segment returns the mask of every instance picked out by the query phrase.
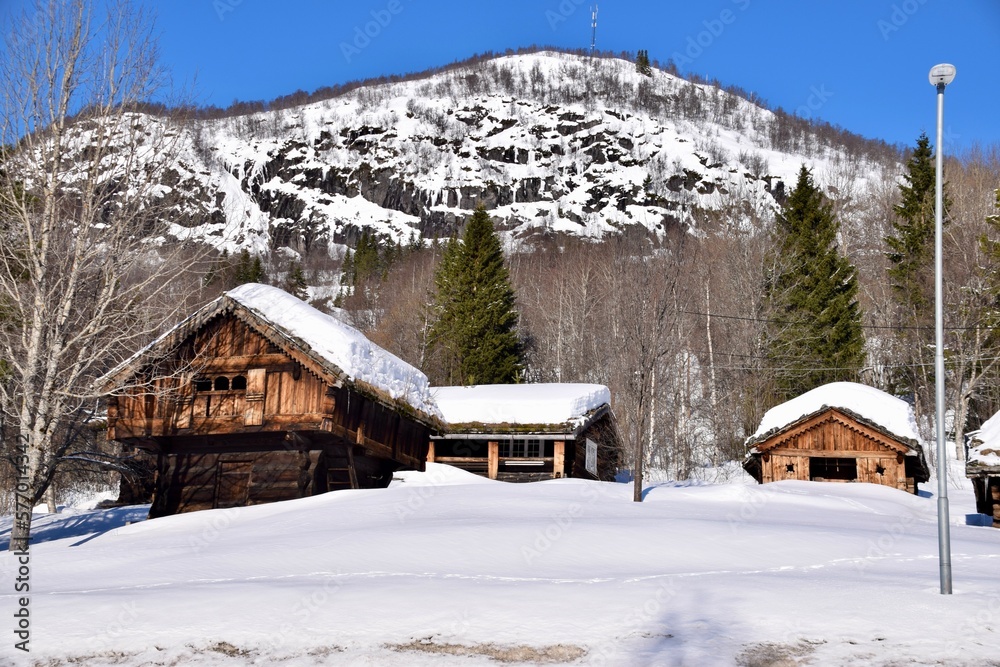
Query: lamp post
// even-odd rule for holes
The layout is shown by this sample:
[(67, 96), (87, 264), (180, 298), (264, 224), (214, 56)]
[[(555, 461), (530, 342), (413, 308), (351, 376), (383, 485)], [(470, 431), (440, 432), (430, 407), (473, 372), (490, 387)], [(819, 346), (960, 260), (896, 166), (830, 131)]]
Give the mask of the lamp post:
[(938, 525), (940, 588), (941, 594), (952, 594), (952, 580), (948, 499), (947, 494), (947, 455), (945, 447), (944, 408), (945, 395), (944, 384), (943, 298), (942, 265), (943, 190), (942, 183), (943, 159), (943, 108), (945, 87), (955, 79), (956, 69), (952, 64), (937, 64), (930, 70), (929, 81), (937, 90), (936, 182), (935, 187), (935, 394), (935, 411), (938, 491)]

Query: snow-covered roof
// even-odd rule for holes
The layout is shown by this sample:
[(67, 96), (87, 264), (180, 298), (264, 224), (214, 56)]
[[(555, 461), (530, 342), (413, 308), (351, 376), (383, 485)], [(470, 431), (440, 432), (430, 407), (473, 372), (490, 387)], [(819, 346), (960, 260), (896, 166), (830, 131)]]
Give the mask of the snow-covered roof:
[(239, 286), (227, 292), (226, 296), (303, 343), (314, 353), (342, 370), (349, 380), (363, 382), (383, 392), (394, 399), (401, 400), (429, 415), (440, 416), (430, 394), (428, 377), (419, 370), (370, 341), (358, 330), (318, 310), (280, 289), (265, 285), (252, 283)]
[(760, 441), (773, 432), (777, 432), (807, 416), (815, 414), (827, 408), (840, 408), (846, 410), (904, 441), (920, 442), (912, 406), (904, 401), (876, 388), (850, 382), (835, 382), (818, 387), (771, 409), (764, 416), (758, 429), (748, 440), (748, 444)]
[(175, 344), (218, 314), (237, 306), (252, 314), (308, 357), (318, 360), (321, 366), (345, 380), (365, 384), (390, 399), (402, 402), (429, 417), (440, 419), (440, 414), (432, 398), (427, 376), (419, 370), (370, 341), (359, 331), (347, 324), (318, 310), (281, 289), (261, 284), (250, 283), (234, 288), (189, 316), (101, 378), (96, 383), (110, 393), (144, 360), (162, 352), (164, 347)]
[(594, 384), (572, 383), (550, 383), (544, 384), (500, 385), (482, 385), (467, 387), (438, 387), (431, 389), (444, 420), (450, 424), (499, 424), (526, 425), (530, 424), (547, 425), (564, 424), (583, 419), (591, 412), (610, 402), (610, 392), (606, 386)]
[(993, 468), (1000, 469), (1000, 411), (983, 423), (979, 431), (972, 435), (970, 448), (968, 454), (967, 466), (970, 472), (976, 468)]

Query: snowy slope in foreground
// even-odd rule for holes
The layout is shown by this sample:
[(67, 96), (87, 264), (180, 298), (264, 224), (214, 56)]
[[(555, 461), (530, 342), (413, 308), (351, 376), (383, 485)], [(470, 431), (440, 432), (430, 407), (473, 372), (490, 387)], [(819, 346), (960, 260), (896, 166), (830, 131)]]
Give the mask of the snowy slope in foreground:
[[(952, 529), (955, 596), (939, 596), (934, 501), (871, 485), (784, 482), (762, 486), (662, 486), (651, 489), (644, 504), (630, 503), (630, 486), (572, 480), (516, 485), (488, 481), (431, 463), (427, 474), (412, 474), (387, 490), (347, 491), (278, 504), (169, 517), (100, 532), (72, 530), (82, 515), (67, 516), (60, 534), (52, 525), (32, 551), (32, 659), (47, 665), (309, 665), (499, 665), (484, 654), (541, 661), (548, 655), (582, 665), (855, 665), (994, 665), (1000, 619), (1000, 530), (959, 525), (971, 492), (955, 490)], [(0, 605), (12, 610), (13, 558), (3, 553)], [(28, 664), (6, 640), (0, 648), (0, 664)]]

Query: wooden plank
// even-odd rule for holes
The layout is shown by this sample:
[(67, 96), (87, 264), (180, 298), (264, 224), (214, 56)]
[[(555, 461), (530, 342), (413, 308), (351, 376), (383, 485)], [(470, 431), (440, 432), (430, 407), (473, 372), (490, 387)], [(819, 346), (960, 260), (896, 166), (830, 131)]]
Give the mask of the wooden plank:
[(427, 462), (435, 462), (435, 444), (433, 440), (428, 443)]
[(553, 458), (553, 478), (562, 478), (565, 474), (565, 441), (554, 441)]
[(238, 355), (219, 357), (197, 358), (190, 363), (190, 370), (199, 374), (226, 373), (238, 373), (246, 371), (252, 368), (266, 368), (272, 370), (291, 370), (291, 366), (295, 363), (289, 356), (279, 353), (266, 353), (262, 354)]
[(491, 440), (488, 444), (488, 478), (496, 480), (499, 466), (499, 443)]
[(422, 469), (423, 462), (415, 457), (402, 452), (395, 452), (393, 448), (366, 437), (362, 433), (360, 439), (358, 431), (354, 431), (334, 422), (330, 419), (322, 420), (323, 430), (338, 436), (349, 442), (356, 442), (374, 456), (381, 458), (398, 461), (418, 470)]
[[(907, 445), (899, 442), (882, 433), (859, 422), (835, 409), (829, 409), (784, 432), (776, 435), (756, 445), (758, 451), (763, 452), (793, 443), (806, 434), (831, 422), (841, 425), (873, 442), (866, 446), (875, 449), (880, 446), (890, 450), (906, 453), (910, 449)], [(811, 443), (806, 449), (813, 451), (827, 447)], [(811, 439), (820, 436), (816, 434), (807, 436)], [(833, 447), (833, 442), (828, 444)]]
[(252, 368), (247, 371), (247, 386), (245, 398), (244, 424), (248, 426), (258, 426), (263, 424), (267, 370), (263, 368)]
[(842, 451), (819, 449), (797, 449), (782, 447), (768, 450), (769, 454), (776, 455), (803, 457), (852, 458), (857, 458), (862, 459), (867, 458), (876, 459), (885, 457), (886, 451), (858, 451), (842, 450)]

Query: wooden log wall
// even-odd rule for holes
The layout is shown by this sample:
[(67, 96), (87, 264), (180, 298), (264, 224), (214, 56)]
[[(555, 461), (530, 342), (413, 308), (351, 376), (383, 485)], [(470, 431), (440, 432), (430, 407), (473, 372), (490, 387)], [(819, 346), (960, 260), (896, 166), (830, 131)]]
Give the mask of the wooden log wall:
[(906, 475), (905, 458), (900, 453), (877, 441), (864, 432), (847, 426), (836, 419), (831, 418), (816, 423), (806, 430), (792, 434), (775, 447), (766, 449), (761, 457), (762, 479), (764, 483), (789, 479), (807, 481), (812, 479), (810, 458), (844, 458), (856, 460), (857, 472), (856, 481), (885, 485), (913, 492), (913, 480)]
[(320, 452), (274, 451), (258, 453), (249, 452), (160, 454), (158, 464), (158, 474), (150, 518), (191, 511), (258, 504), (303, 497), (312, 494), (313, 474)]

